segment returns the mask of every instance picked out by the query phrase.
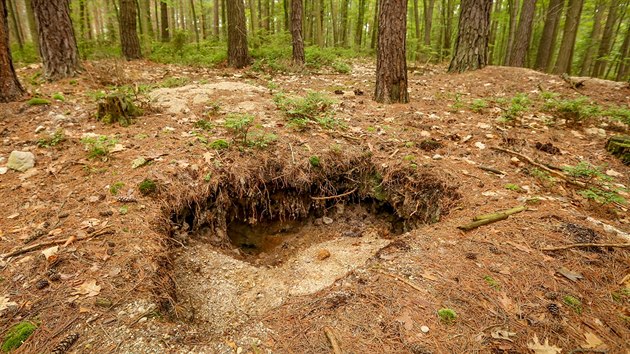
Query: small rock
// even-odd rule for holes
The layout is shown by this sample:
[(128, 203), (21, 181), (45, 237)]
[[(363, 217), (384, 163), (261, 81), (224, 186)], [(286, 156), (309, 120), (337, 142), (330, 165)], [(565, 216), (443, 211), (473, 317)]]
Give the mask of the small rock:
[(7, 167), (21, 172), (24, 172), (34, 167), (35, 163), (35, 159), (34, 155), (30, 152), (12, 151), (10, 155), (8, 160)]
[(434, 160), (442, 160), (444, 157), (443, 156), (439, 154), (435, 154), (432, 158)]
[(331, 253), (326, 249), (320, 249), (317, 254), (317, 259), (321, 261), (326, 259), (330, 257), (331, 255)]
[(476, 145), (474, 146), (481, 150), (485, 149), (486, 145), (481, 142), (477, 142), (473, 145)]
[(484, 123), (478, 123), (477, 126), (478, 127), (482, 129), (490, 129), (492, 126), (490, 124)]
[(35, 129), (35, 132), (36, 134), (41, 132), (41, 131), (45, 130), (45, 127), (41, 125), (39, 126)]
[(515, 165), (513, 166), (517, 166), (519, 165), (521, 161), (516, 157), (512, 157), (510, 160), (510, 164)]
[(0, 167), (0, 175), (1, 175), (5, 174), (8, 170), (8, 168), (6, 167)]
[(322, 219), (323, 223), (327, 225), (331, 224), (333, 223), (333, 219), (329, 217), (324, 216)]
[(90, 196), (88, 199), (89, 202), (91, 203), (95, 203), (99, 201), (100, 200), (99, 196)]
[(421, 328), (420, 328), (423, 333), (428, 333), (430, 329), (429, 328), (428, 326), (421, 326)]
[[(612, 169), (610, 169), (606, 171), (606, 175), (613, 177), (621, 177), (624, 175)], [(1, 170), (0, 173), (1, 175)]]
[(420, 135), (423, 137), (430, 137), (431, 135), (431, 133), (427, 131), (424, 130), (420, 132)]
[(606, 136), (606, 132), (604, 129), (600, 128), (587, 128), (583, 131), (588, 135), (596, 135), (601, 137), (605, 137)]

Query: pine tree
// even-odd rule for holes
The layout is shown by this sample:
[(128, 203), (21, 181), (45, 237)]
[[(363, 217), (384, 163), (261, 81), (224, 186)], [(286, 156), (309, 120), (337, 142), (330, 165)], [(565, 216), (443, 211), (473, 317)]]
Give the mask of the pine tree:
[(463, 72), (469, 70), (474, 70), (482, 68), (486, 66), (488, 62), (488, 45), (490, 21), (490, 15), (492, 7), (492, 0), (462, 0), (459, 25), (459, 30), (454, 54), (449, 67), (449, 72)]
[(407, 87), (408, 85), (406, 59), (406, 29), (407, 0), (389, 0), (385, 1), (380, 1), (379, 12), (378, 42), (375, 97), (375, 101), (382, 103), (407, 103), (409, 100)]
[(6, 0), (0, 0), (0, 102), (8, 102), (13, 101), (19, 98), (24, 94), (24, 90), (20, 84), (16, 75), (13, 64), (9, 42), (9, 33), (6, 3)]
[(244, 4), (243, 0), (228, 0), (227, 5), (228, 31), (228, 65), (237, 68), (242, 68), (250, 64), (250, 60), (248, 50), (246, 21)]

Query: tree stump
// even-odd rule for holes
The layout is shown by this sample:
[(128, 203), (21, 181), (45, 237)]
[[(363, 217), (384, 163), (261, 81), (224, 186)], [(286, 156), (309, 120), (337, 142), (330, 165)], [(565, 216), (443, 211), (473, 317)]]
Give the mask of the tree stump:
[(98, 121), (102, 121), (105, 123), (112, 124), (116, 122), (123, 126), (127, 126), (131, 124), (134, 117), (141, 115), (142, 112), (127, 95), (120, 93), (116, 93), (105, 97), (98, 103), (98, 108), (96, 116)]
[(623, 136), (614, 136), (609, 139), (606, 145), (606, 150), (610, 152), (613, 155), (621, 159), (622, 162), (626, 165), (630, 165), (630, 136)]

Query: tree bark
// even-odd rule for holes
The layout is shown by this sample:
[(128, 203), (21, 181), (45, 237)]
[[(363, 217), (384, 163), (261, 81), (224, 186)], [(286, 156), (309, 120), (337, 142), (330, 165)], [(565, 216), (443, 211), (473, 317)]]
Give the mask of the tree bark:
[(431, 37), (432, 23), (435, 0), (423, 0), (424, 16), (424, 34), (423, 43), (425, 47), (430, 47), (431, 43)]
[(161, 33), (161, 41), (164, 42), (169, 42), (170, 40), (169, 20), (168, 11), (168, 4), (164, 1), (166, 0), (162, 0), (161, 2), (160, 0), (160, 11)]
[(339, 45), (339, 41), (338, 26), (337, 12), (334, 0), (330, 0), (330, 9), (332, 25), (333, 39), (333, 46), (336, 47)]
[(532, 31), (532, 27), (536, 5), (536, 0), (524, 0), (518, 26), (515, 37), (512, 53), (510, 57), (510, 66), (521, 67), (525, 66), (530, 43)]
[[(196, 43), (197, 45), (197, 50), (201, 49), (200, 48), (200, 37), (199, 28), (196, 11), (195, 7), (194, 0), (190, 0), (191, 14), (192, 15), (191, 22), (194, 29)], [(203, 11), (203, 9), (200, 10)]]
[(243, 0), (228, 0), (227, 4), (228, 30), (228, 65), (237, 68), (242, 68), (250, 64), (250, 60), (248, 52), (245, 10)]
[(364, 0), (357, 0), (359, 1), (358, 6), (359, 6), (358, 11), (357, 22), (355, 32), (355, 44), (359, 49), (361, 46), (362, 42), (364, 22), (365, 10), (365, 5), (366, 1)]
[(25, 4), (27, 16), (27, 20), (33, 43), (34, 43), (36, 47), (37, 49), (38, 43), (38, 33), (35, 19), (31, 3), (31, 0), (25, 0)]
[(25, 92), (20, 83), (17, 77), (14, 69), (10, 47), (9, 38), (8, 14), (5, 0), (0, 0), (0, 102), (10, 102), (19, 99)]
[(409, 99), (407, 87), (408, 87), (406, 60), (406, 30), (407, 0), (389, 0), (385, 1), (380, 1), (379, 12), (378, 42), (377, 59), (375, 101), (382, 103), (407, 103)]
[(598, 77), (604, 73), (607, 62), (605, 56), (609, 54), (611, 49), (614, 38), (614, 28), (618, 18), (618, 14), (619, 0), (613, 0), (611, 2), (602, 38), (598, 49), (597, 58), (591, 76)]
[(219, 27), (220, 13), (220, 6), (221, 0), (215, 0), (213, 6), (213, 34), (216, 40), (217, 38), (218, 40), (220, 34), (219, 30), (220, 26)]
[(453, 6), (453, 0), (446, 0), (446, 15), (445, 22), (446, 20), (444, 31), (444, 36), (442, 49), (450, 56), (452, 48), (451, 49), (452, 43), (452, 35), (453, 31), (452, 30), (453, 14), (454, 10)]
[(303, 5), (302, 0), (292, 0), (291, 17), (291, 24), (292, 42), (293, 50), (292, 48), (293, 63), (300, 66), (305, 64), (304, 42), (302, 35), (302, 21)]
[(343, 47), (347, 47), (348, 45), (348, 13), (349, 1), (351, 0), (342, 0), (342, 5), (340, 13), (341, 19), (341, 38), (340, 40)]
[(123, 55), (128, 60), (138, 59), (142, 57), (139, 38), (137, 32), (137, 26), (136, 22), (137, 16), (136, 5), (134, 0), (120, 0), (120, 34)]
[(463, 72), (469, 70), (474, 70), (482, 68), (486, 66), (488, 61), (488, 42), (490, 22), (490, 15), (492, 7), (492, 0), (462, 0), (461, 7), (458, 36), (455, 51), (449, 67), (449, 72)]
[(377, 33), (378, 35), (378, 24), (379, 20), (378, 17), (378, 13), (379, 3), (383, 0), (376, 0), (374, 17), (372, 27), (371, 38), (370, 47), (371, 49), (375, 49), (378, 38)]
[(554, 49), (561, 15), (563, 11), (565, 0), (551, 0), (549, 4), (541, 37), (538, 48), (534, 69), (545, 71), (549, 71), (549, 67)]
[(76, 40), (70, 17), (69, 0), (32, 0), (32, 4), (38, 28), (39, 44), (40, 55), (43, 61), (45, 72), (45, 76), (50, 80), (56, 80), (68, 77), (74, 76), (81, 70)]
[(505, 57), (503, 61), (504, 65), (509, 65), (511, 55), (517, 26), (517, 20), (519, 4), (519, 0), (508, 0), (508, 7), (510, 15), (509, 20), (508, 44)]
[(599, 43), (603, 28), (602, 27), (602, 22), (604, 11), (604, 0), (599, 0), (595, 5), (593, 26), (589, 36), (586, 39), (586, 47), (584, 51), (584, 58), (583, 56), (580, 72), (580, 76), (586, 76), (590, 74), (592, 67), (594, 56), (594, 48), (596, 47), (596, 43)]
[(571, 66), (575, 43), (583, 4), (583, 0), (569, 0), (569, 1), (561, 44), (553, 71), (556, 74), (571, 73)]
[(620, 50), (621, 58), (618, 69), (616, 77), (616, 81), (621, 81), (630, 80), (629, 73), (630, 75), (630, 26), (627, 26), (626, 33)]

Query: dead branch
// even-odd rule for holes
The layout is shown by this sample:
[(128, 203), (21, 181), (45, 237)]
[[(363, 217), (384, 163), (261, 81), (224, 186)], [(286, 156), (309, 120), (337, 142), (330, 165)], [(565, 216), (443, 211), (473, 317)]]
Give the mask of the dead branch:
[(507, 175), (507, 173), (503, 171), (497, 169), (491, 168), (493, 167), (483, 166), (481, 165), (476, 167), (480, 168), (479, 169), (493, 173), (499, 175)]
[(396, 275), (380, 270), (378, 272), (388, 276), (405, 284), (418, 291), (423, 292), (424, 292), (424, 290), (418, 286)]
[(536, 162), (529, 157), (520, 153), (510, 150), (498, 147), (490, 147), (494, 150), (503, 152), (514, 155), (521, 158), (526, 161), (532, 165), (542, 169), (551, 174), (557, 177), (570, 184), (576, 185), (582, 187), (586, 187), (586, 184), (582, 182), (570, 180), (564, 173), (554, 170), (542, 164)]
[(333, 351), (334, 354), (341, 354), (343, 353), (340, 347), (335, 335), (330, 327), (324, 327), (324, 331), (326, 336), (331, 344)]
[(574, 248), (598, 247), (606, 247), (621, 248), (625, 248), (630, 247), (630, 243), (578, 243), (562, 246), (542, 248), (541, 251), (551, 251), (564, 250)]
[(519, 206), (517, 207), (502, 211), (488, 214), (479, 215), (474, 217), (472, 221), (477, 221), (487, 219), (492, 219), (496, 217), (497, 215), (501, 214), (505, 214), (509, 216), (529, 209), (525, 206)]
[[(0, 258), (5, 259), (11, 257), (17, 256), (22, 254), (34, 251), (45, 247), (57, 245), (61, 245), (67, 242), (67, 238), (62, 240), (56, 240), (35, 244), (27, 247), (21, 248), (6, 254), (0, 255)], [(114, 233), (114, 230), (106, 230), (111, 226), (106, 226), (100, 230), (95, 232), (91, 234), (76, 238), (75, 242), (97, 237), (108, 234)]]
[(511, 209), (495, 213), (476, 216), (473, 218), (473, 222), (465, 225), (459, 226), (458, 229), (465, 231), (469, 231), (478, 227), (489, 224), (499, 221), (507, 219), (510, 215), (521, 212), (527, 210), (527, 206), (520, 206)]
[(344, 197), (350, 195), (355, 192), (356, 192), (357, 188), (355, 188), (350, 191), (338, 195), (325, 197), (315, 197), (311, 196), (311, 199), (316, 200), (326, 200)]

